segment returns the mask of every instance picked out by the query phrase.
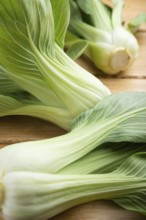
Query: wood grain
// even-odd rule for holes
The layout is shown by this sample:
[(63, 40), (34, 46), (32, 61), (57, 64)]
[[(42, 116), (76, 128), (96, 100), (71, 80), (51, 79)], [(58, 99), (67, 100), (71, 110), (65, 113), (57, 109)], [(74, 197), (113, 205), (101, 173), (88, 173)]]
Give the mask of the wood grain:
[(18, 142), (30, 141), (44, 139), (61, 135), (65, 133), (65, 130), (64, 130), (53, 124), (49, 122), (39, 119), (26, 116), (9, 116), (1, 118), (0, 119), (0, 144), (4, 144), (6, 145)]
[[(142, 25), (139, 32), (136, 34), (140, 47), (139, 57), (131, 67), (127, 71), (123, 72), (116, 76), (112, 77), (101, 73), (87, 58), (83, 56), (77, 60), (78, 63), (90, 72), (98, 77), (105, 85), (109, 87), (112, 92), (127, 91), (146, 91), (146, 25)], [(65, 132), (64, 130), (48, 122), (38, 119), (30, 117), (10, 116), (8, 117), (0, 118), (0, 148), (13, 143), (33, 140), (37, 140), (44, 139), (64, 134)], [(112, 202), (108, 201), (95, 201), (75, 207), (51, 219), (54, 220), (124, 220), (146, 220), (146, 217), (133, 212), (125, 210), (121, 208)], [(137, 15), (142, 11), (146, 11), (146, 0), (126, 0), (125, 8), (124, 13), (124, 20), (129, 21)], [(110, 3), (110, 0), (104, 0), (109, 3)]]
[(146, 79), (124, 79), (108, 78), (101, 78), (100, 80), (113, 92), (130, 91), (137, 91), (139, 92), (146, 91)]
[(123, 220), (125, 217), (125, 220), (146, 220), (146, 217), (130, 211), (124, 210), (112, 202), (110, 201), (94, 201), (89, 203), (88, 203), (78, 206), (67, 211), (51, 219), (52, 220)]

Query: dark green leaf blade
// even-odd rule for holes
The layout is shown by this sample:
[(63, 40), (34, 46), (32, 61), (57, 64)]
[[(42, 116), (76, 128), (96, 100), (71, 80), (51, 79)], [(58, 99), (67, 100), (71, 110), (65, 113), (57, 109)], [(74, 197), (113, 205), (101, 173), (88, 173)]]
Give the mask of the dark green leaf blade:
[(146, 92), (122, 92), (120, 93), (116, 93), (104, 98), (92, 109), (82, 114), (74, 120), (73, 125), (73, 129), (78, 129), (85, 127), (90, 127), (94, 126), (95, 130), (99, 128), (99, 135), (101, 131), (103, 132), (101, 138), (104, 142), (120, 142), (124, 141), (135, 142), (146, 142), (146, 125), (145, 127), (146, 121)]
[(84, 52), (88, 45), (88, 43), (87, 42), (83, 40), (79, 40), (79, 41), (71, 46), (66, 52), (69, 57), (75, 60), (76, 59), (81, 56)]
[(139, 185), (140, 187), (140, 182), (143, 182), (145, 187), (144, 189), (144, 186), (142, 190), (141, 188), (135, 193), (131, 193), (120, 198), (119, 198), (113, 200), (119, 205), (126, 209), (138, 212), (142, 214), (146, 215), (146, 174), (146, 153), (137, 153), (127, 159), (114, 173), (120, 174), (121, 173), (127, 175), (132, 178), (135, 177), (139, 178)]
[(1, 67), (0, 70), (0, 94), (9, 94), (13, 92), (21, 91), (21, 90), (16, 84), (16, 83), (11, 80), (7, 75)]

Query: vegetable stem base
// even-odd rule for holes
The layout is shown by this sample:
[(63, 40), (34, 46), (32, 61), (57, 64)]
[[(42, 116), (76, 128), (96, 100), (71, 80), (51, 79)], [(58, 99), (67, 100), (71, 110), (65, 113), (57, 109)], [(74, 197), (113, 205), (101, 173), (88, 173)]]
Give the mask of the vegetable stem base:
[(128, 50), (127, 50), (124, 48), (118, 48), (118, 49), (114, 51), (111, 57), (110, 64), (113, 69), (118, 72), (126, 69), (131, 63), (132, 59), (131, 55)]

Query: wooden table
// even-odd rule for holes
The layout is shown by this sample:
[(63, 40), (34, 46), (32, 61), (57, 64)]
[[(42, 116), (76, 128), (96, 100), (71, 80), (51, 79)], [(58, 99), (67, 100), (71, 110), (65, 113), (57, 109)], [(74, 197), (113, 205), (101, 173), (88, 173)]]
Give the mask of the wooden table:
[[(135, 62), (131, 68), (117, 76), (112, 77), (103, 75), (98, 71), (92, 63), (84, 57), (80, 58), (77, 62), (92, 73), (96, 75), (105, 85), (109, 87), (112, 92), (127, 91), (146, 91), (146, 25), (142, 25), (140, 29), (136, 36), (139, 42), (140, 46), (140, 52), (138, 60)], [(31, 140), (36, 140), (48, 138), (60, 135), (65, 133), (65, 131), (54, 125), (48, 122), (34, 118), (28, 117), (12, 116), (14, 117), (5, 117), (0, 119), (0, 147), (13, 143)], [(105, 201), (95, 201), (82, 205), (78, 206), (67, 211), (53, 218), (52, 220), (116, 220), (142, 220), (146, 219), (146, 217), (130, 211), (127, 211), (114, 204), (113, 202)], [(135, 16), (142, 11), (146, 11), (146, 0), (126, 0), (126, 3), (124, 13), (124, 19), (129, 20)], [(108, 0), (105, 1), (109, 2)]]

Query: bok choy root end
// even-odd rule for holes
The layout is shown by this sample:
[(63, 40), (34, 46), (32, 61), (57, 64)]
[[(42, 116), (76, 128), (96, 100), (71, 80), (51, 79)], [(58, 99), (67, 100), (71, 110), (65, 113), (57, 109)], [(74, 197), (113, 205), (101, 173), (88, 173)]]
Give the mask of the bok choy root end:
[[(136, 38), (132, 32), (129, 27), (124, 26), (122, 22), (122, 13), (124, 4), (124, 0), (117, 0), (113, 1), (113, 6), (112, 8), (105, 4), (100, 0), (70, 0), (71, 18), (68, 30), (66, 37), (66, 45), (69, 49), (67, 53), (73, 58), (75, 58), (83, 52), (88, 56), (99, 69), (106, 73), (111, 74), (116, 74), (127, 69), (133, 62), (138, 56), (139, 50), (139, 46)], [(78, 44), (78, 47), (74, 46)]]

